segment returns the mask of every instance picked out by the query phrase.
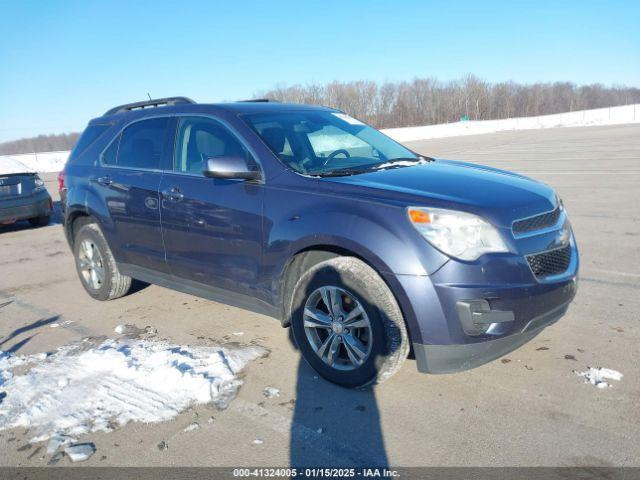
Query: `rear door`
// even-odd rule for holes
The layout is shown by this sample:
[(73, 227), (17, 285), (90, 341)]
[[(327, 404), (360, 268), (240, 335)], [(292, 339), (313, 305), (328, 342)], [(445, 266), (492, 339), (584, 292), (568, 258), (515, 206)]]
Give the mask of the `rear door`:
[(167, 272), (167, 268), (161, 230), (159, 189), (164, 166), (172, 152), (172, 125), (175, 125), (175, 119), (170, 117), (157, 117), (134, 122), (124, 129), (105, 151), (101, 159), (101, 166), (96, 175), (91, 179), (102, 196), (107, 209), (108, 225), (104, 225), (104, 232), (118, 262), (163, 272)]
[(209, 117), (181, 117), (177, 128), (173, 168), (165, 172), (161, 182), (161, 213), (164, 239), (168, 264), (172, 273), (177, 277), (242, 294), (252, 295), (256, 284), (261, 251), (263, 189), (261, 184), (234, 180), (205, 178), (202, 173), (203, 161), (210, 157), (229, 155), (250, 155), (237, 136), (221, 123)]

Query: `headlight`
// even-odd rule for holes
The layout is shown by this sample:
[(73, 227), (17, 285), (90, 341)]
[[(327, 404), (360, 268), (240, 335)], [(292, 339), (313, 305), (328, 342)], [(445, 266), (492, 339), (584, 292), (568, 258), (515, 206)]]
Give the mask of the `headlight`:
[(496, 228), (480, 217), (468, 213), (443, 209), (416, 207), (409, 207), (407, 210), (409, 218), (412, 224), (427, 241), (447, 255), (468, 261), (475, 260), (485, 253), (494, 252), (505, 252), (509, 251)]
[(36, 176), (35, 179), (34, 184), (35, 182), (35, 190), (37, 191), (44, 190), (45, 188), (45, 184), (43, 180), (38, 176)]

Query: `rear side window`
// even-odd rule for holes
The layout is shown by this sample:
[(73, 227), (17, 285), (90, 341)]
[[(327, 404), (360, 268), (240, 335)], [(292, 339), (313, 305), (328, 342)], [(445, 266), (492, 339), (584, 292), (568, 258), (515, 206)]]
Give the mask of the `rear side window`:
[(103, 163), (123, 167), (142, 169), (161, 169), (167, 130), (171, 118), (166, 117), (139, 121), (126, 128), (120, 136), (119, 142), (117, 138), (103, 154)]
[(86, 128), (77, 141), (72, 150), (69, 156), (69, 161), (73, 161), (78, 156), (82, 153), (102, 135), (107, 130), (112, 126), (108, 124), (100, 124), (96, 125), (91, 125)]

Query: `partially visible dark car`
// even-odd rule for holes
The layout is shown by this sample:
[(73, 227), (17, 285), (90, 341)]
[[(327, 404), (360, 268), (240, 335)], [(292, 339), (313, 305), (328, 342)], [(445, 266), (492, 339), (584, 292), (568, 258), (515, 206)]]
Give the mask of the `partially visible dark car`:
[(43, 180), (34, 172), (29, 171), (29, 169), (19, 162), (3, 158), (0, 162), (0, 225), (10, 224), (20, 220), (28, 220), (33, 227), (46, 226), (49, 222), (52, 209), (52, 200), (45, 187)]

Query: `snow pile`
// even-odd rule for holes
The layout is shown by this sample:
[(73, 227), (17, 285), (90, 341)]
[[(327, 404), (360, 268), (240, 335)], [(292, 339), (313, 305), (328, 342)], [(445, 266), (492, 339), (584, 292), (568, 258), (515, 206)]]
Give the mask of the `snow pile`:
[(585, 378), (585, 383), (589, 383), (599, 388), (607, 388), (613, 386), (605, 380), (608, 379), (618, 381), (622, 380), (623, 374), (615, 370), (601, 367), (596, 368), (590, 367), (585, 372), (574, 372), (579, 376)]
[[(4, 167), (16, 162), (26, 167), (27, 171), (46, 172), (58, 172), (63, 169), (69, 155), (70, 151), (59, 151), (55, 152), (50, 152), (23, 154), (0, 156), (0, 172), (4, 171)], [(14, 173), (20, 173), (26, 170), (22, 170)]]
[(9, 157), (0, 157), (0, 175), (5, 175), (19, 173), (33, 172), (34, 170), (31, 169), (23, 163), (19, 161)]
[(94, 444), (90, 443), (85, 443), (81, 444), (78, 444), (67, 447), (64, 449), (64, 453), (69, 457), (72, 462), (85, 461), (95, 453), (96, 449)]
[(237, 375), (249, 362), (266, 354), (266, 349), (256, 346), (212, 347), (187, 347), (146, 340), (109, 340), (97, 345), (85, 340), (81, 343), (62, 347), (50, 355), (15, 356), (0, 351), (0, 430), (18, 427), (30, 428), (34, 434), (32, 442), (43, 441), (58, 435), (75, 436), (94, 431), (110, 431), (131, 421), (154, 422), (169, 420), (191, 405), (211, 403), (223, 409), (234, 397), (242, 382)]
[(532, 117), (523, 117), (495, 120), (467, 121), (436, 125), (395, 128), (381, 130), (387, 135), (399, 142), (405, 142), (448, 137), (483, 134), (504, 131), (539, 129), (550, 128), (613, 125), (640, 123), (640, 104), (570, 112)]

